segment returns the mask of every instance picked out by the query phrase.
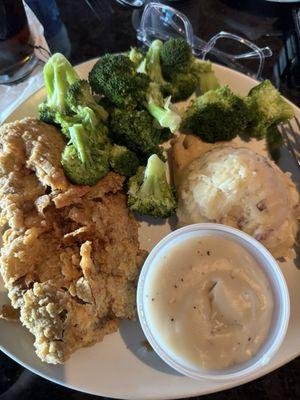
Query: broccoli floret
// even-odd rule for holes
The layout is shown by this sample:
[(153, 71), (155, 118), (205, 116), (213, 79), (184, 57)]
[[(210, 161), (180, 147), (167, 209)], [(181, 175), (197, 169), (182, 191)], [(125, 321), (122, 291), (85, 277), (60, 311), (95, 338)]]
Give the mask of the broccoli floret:
[(284, 141), (282, 136), (276, 125), (273, 125), (267, 129), (266, 140), (269, 153), (273, 159), (273, 160), (278, 161), (278, 160), (280, 156), (280, 150), (284, 143)]
[(248, 109), (244, 101), (236, 95), (226, 86), (221, 88), (207, 92), (195, 100), (187, 110), (184, 116), (183, 127), (198, 136), (205, 141), (210, 142), (223, 141), (230, 140), (240, 133), (243, 133), (248, 122)]
[(171, 38), (163, 44), (160, 54), (164, 76), (168, 76), (170, 72), (173, 73), (176, 71), (178, 72), (182, 71), (186, 71), (187, 67), (189, 67), (193, 59), (192, 52), (191, 48), (185, 40), (181, 38)]
[(66, 98), (66, 94), (69, 86), (79, 80), (79, 76), (66, 58), (61, 53), (56, 53), (48, 60), (43, 69), (43, 75), (47, 97), (45, 101), (39, 105), (39, 109), (40, 119), (48, 123), (55, 123), (55, 113), (58, 112), (62, 114), (70, 111), (67, 105)]
[(134, 63), (135, 67), (138, 68), (138, 67), (142, 61), (145, 55), (141, 50), (136, 48), (137, 47), (131, 47), (131, 48), (128, 55), (130, 60)]
[(138, 110), (125, 110), (115, 109), (110, 116), (110, 135), (115, 143), (126, 146), (131, 150), (135, 152), (142, 161), (150, 155), (154, 153), (158, 154), (162, 157), (162, 148), (158, 145), (162, 142), (166, 132), (156, 127), (153, 119), (146, 110), (136, 111)]
[(251, 89), (248, 95), (247, 100), (249, 111), (252, 115), (252, 119), (248, 126), (248, 134), (253, 137), (260, 139), (266, 136), (269, 128), (270, 127), (279, 123), (288, 121), (289, 119), (293, 117), (293, 108), (283, 98), (278, 91), (269, 80), (265, 80), (265, 81)]
[(110, 151), (110, 165), (113, 170), (118, 173), (125, 176), (129, 177), (135, 174), (139, 165), (139, 160), (135, 153), (124, 146), (114, 145)]
[(210, 90), (214, 90), (219, 88), (220, 86), (219, 82), (218, 81), (212, 68), (212, 65), (210, 61), (201, 61), (197, 60), (199, 61), (194, 61), (191, 67), (191, 73), (197, 78), (200, 91), (201, 94), (203, 94)]
[(184, 39), (178, 38), (176, 39), (171, 39), (164, 43), (161, 53), (162, 69), (163, 75), (168, 82), (164, 87), (165, 92), (172, 95), (172, 100), (175, 101), (185, 100), (199, 87), (201, 94), (202, 94), (210, 90), (219, 88), (220, 86), (209, 61), (199, 61), (192, 55), (192, 51), (187, 42)]
[(136, 72), (134, 63), (126, 55), (120, 55), (106, 54), (96, 62), (89, 74), (89, 81), (93, 91), (98, 94), (104, 94), (109, 100), (112, 103), (118, 107), (123, 108), (127, 107), (134, 108), (140, 103), (144, 103), (145, 99), (145, 93), (149, 84), (149, 79), (147, 75), (138, 73)]
[(163, 46), (163, 42), (159, 40), (154, 40), (148, 50), (144, 59), (137, 70), (142, 73), (146, 73), (149, 77), (151, 81), (156, 83), (160, 86), (162, 86), (166, 83), (163, 77), (162, 72), (161, 66), (160, 59), (161, 50)]
[(91, 138), (91, 133), (81, 124), (75, 124), (69, 127), (70, 142), (66, 147), (62, 155), (61, 162), (66, 174), (73, 183), (80, 184), (93, 185), (107, 174), (109, 170), (109, 162), (108, 164), (109, 152), (108, 147), (97, 145), (96, 146)]
[(168, 84), (165, 84), (163, 88), (164, 93), (171, 96), (172, 101), (175, 102), (182, 101), (187, 99), (194, 93), (198, 86), (198, 78), (194, 74), (189, 72), (185, 73), (181, 72), (177, 73), (170, 74)]
[(74, 83), (70, 85), (67, 91), (67, 103), (70, 108), (74, 113), (78, 113), (82, 107), (88, 107), (92, 109), (95, 113), (101, 120), (106, 121), (108, 116), (107, 112), (101, 105), (97, 104), (91, 93), (90, 84), (85, 80), (79, 80)]
[(76, 184), (85, 185), (94, 185), (108, 173), (109, 169), (108, 157), (108, 153), (104, 150), (94, 148), (89, 154), (88, 160), (85, 162), (81, 161), (75, 146), (72, 144), (70, 144), (65, 147), (61, 157), (61, 162), (65, 173), (72, 183)]
[(149, 112), (160, 124), (163, 128), (168, 128), (173, 132), (179, 128), (181, 119), (178, 114), (171, 110), (169, 101), (164, 104), (162, 94), (158, 85), (150, 81), (148, 76), (144, 74), (136, 72), (133, 64), (128, 57), (121, 55), (112, 55), (108, 54), (99, 59), (90, 73), (89, 78), (93, 90), (97, 93), (104, 93), (111, 102), (120, 108), (134, 109), (135, 108), (147, 108)]
[(170, 104), (171, 97), (167, 98), (165, 102), (163, 107), (160, 107), (155, 101), (154, 102), (150, 96), (147, 108), (149, 112), (159, 123), (161, 127), (170, 129), (172, 133), (176, 132), (179, 128), (181, 123), (181, 117), (174, 111), (170, 108)]
[(130, 178), (128, 184), (128, 197), (127, 202), (128, 206), (132, 211), (137, 212), (143, 215), (149, 215), (156, 217), (166, 218), (170, 216), (175, 212), (176, 206), (176, 202), (173, 191), (169, 185), (166, 178), (166, 168), (164, 162), (160, 160), (157, 155), (151, 155), (148, 160), (146, 167), (139, 167), (137, 174)]
[(61, 128), (61, 132), (68, 138), (70, 138), (70, 133), (69, 129), (76, 124), (82, 124), (88, 133), (89, 141), (95, 145), (104, 145), (109, 143), (108, 134), (108, 130), (106, 126), (102, 123), (92, 109), (88, 107), (81, 107), (78, 113), (71, 116), (64, 114), (56, 113), (55, 117), (55, 121), (59, 124)]

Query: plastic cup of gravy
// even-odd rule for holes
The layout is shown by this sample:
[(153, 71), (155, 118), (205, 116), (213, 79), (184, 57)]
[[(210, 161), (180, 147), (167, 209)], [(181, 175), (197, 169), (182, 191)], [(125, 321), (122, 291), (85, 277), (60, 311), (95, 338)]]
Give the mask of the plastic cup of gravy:
[(236, 229), (224, 225), (209, 223), (201, 223), (186, 226), (171, 233), (164, 238), (153, 248), (145, 262), (139, 278), (137, 292), (137, 306), (139, 319), (145, 335), (153, 349), (167, 364), (186, 376), (196, 379), (239, 379), (252, 375), (268, 363), (282, 344), (288, 326), (290, 311), (289, 293), (284, 277), (277, 263), (268, 250), (252, 237)]

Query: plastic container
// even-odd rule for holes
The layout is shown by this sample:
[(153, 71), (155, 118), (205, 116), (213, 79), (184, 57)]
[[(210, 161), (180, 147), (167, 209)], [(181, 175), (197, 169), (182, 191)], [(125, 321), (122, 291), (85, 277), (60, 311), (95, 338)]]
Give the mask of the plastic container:
[[(201, 223), (186, 226), (171, 233), (159, 242), (150, 253), (143, 266), (139, 279), (137, 291), (137, 306), (139, 319), (145, 335), (150, 344), (159, 356), (169, 365), (179, 372), (194, 379), (201, 379), (228, 380), (242, 378), (255, 372), (268, 363), (278, 350), (284, 339), (288, 326), (290, 311), (290, 303), (288, 289), (283, 275), (276, 261), (267, 249), (260, 243), (250, 236), (243, 232), (233, 228), (224, 225), (209, 223)], [(145, 311), (145, 303), (147, 290), (151, 275), (161, 256), (175, 245), (189, 238), (199, 237), (210, 235), (222, 237), (234, 241), (245, 248), (257, 261), (269, 282), (272, 291), (273, 299), (273, 313), (272, 320), (269, 332), (264, 342), (258, 352), (250, 359), (246, 362), (235, 365), (227, 369), (221, 370), (207, 370), (200, 367), (193, 366), (167, 348), (159, 337), (159, 333), (151, 323), (149, 317)]]

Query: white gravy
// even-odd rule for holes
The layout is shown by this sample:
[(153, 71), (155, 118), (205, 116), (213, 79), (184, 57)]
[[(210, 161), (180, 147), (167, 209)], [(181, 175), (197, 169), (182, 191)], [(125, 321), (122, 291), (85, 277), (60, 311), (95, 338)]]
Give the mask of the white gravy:
[(271, 325), (273, 306), (272, 292), (267, 279), (254, 257), (242, 246), (219, 236), (207, 236), (200, 238), (190, 238), (174, 247), (162, 256), (157, 264), (146, 293), (146, 305), (151, 323), (159, 333), (160, 339), (172, 352), (190, 364), (208, 369), (224, 369), (247, 360), (257, 353), (267, 335)]

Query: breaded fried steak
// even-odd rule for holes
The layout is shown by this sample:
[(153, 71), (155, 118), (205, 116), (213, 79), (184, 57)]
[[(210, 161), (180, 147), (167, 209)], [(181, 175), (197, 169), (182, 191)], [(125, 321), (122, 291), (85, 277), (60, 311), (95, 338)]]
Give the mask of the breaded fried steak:
[(105, 335), (118, 329), (119, 318), (135, 318), (135, 283), (145, 255), (139, 248), (137, 223), (126, 207), (125, 195), (122, 191), (123, 176), (111, 172), (94, 186), (74, 186), (67, 181), (60, 163), (60, 156), (65, 144), (62, 136), (56, 128), (31, 118), (4, 125), (0, 128), (0, 192), (1, 224), (8, 227), (4, 234), (1, 252), (1, 271), (12, 306), (20, 311), (20, 320), (35, 337), (36, 352), (42, 361), (55, 364), (64, 362), (76, 349), (102, 340)]

